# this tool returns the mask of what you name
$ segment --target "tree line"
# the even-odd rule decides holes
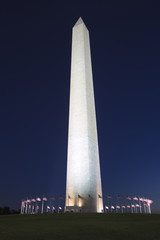
[[[3,206],[5,207],[0,207],[0,215],[4,215],[13,214],[19,214],[20,212],[20,210],[11,209],[7,206]]]

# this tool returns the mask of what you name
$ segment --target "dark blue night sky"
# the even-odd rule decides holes
[[[100,154],[103,194],[105,199],[108,193],[114,196],[143,196],[154,200],[153,208],[154,212],[160,211],[160,92],[160,7],[157,1],[118,1],[113,0],[107,1],[49,1],[4,1],[0,5],[0,140],[0,206],[8,205],[12,208],[20,208],[21,199],[37,195],[54,196],[65,195],[65,187],[67,156],[67,143],[69,100],[69,94],[72,28],[76,21],[81,16],[90,32],[92,60],[95,94],[98,133]]]

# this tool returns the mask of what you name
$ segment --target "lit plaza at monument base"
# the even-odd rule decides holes
[[[94,95],[91,60],[89,33],[81,17],[79,19],[72,29],[72,46],[71,69],[70,94],[69,120],[68,143],[67,170],[66,196],[65,207],[65,211],[84,212],[103,212],[103,203],[99,156],[97,130]]]

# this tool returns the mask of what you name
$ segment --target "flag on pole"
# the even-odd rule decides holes
[[[122,199],[122,198],[119,194],[117,197],[118,199]]]
[[[120,206],[117,205],[116,208],[119,209],[120,209]]]
[[[140,205],[138,204],[136,204],[136,207],[140,207]]]
[[[35,200],[40,201],[41,201],[41,198],[38,198]]]
[[[125,206],[123,204],[122,208],[125,209]]]
[[[115,207],[113,206],[111,206],[111,209],[115,209]]]
[[[148,199],[148,204],[152,204],[154,202],[152,200]]]
[[[47,198],[45,197],[43,197],[43,201],[47,201]]]
[[[127,196],[126,197],[127,200],[131,200],[131,197]]]
[[[130,208],[130,205],[127,205],[127,208]]]
[[[138,198],[136,197],[134,197],[133,200],[138,201]]]
[[[144,202],[144,199],[142,198],[138,199],[143,202]]]
[[[30,201],[34,202],[37,200],[33,199]]]
[[[47,209],[50,209],[50,206],[47,206]]]
[[[104,208],[109,209],[109,207],[107,206]]]
[[[131,208],[135,208],[135,205],[134,204],[130,205],[133,207]]]
[[[51,196],[50,199],[51,200],[55,200],[55,197]]]

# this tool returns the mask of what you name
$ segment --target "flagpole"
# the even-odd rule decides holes
[[[28,208],[27,208],[27,213],[29,214],[29,201],[28,201]],[[28,199],[29,200],[29,199]]]
[[[36,198],[36,206],[35,213],[37,213],[37,195]]]
[[[27,215],[27,211],[28,209],[27,210],[28,206],[28,202],[27,200],[26,202],[26,210],[25,208],[26,212]],[[28,198],[26,199],[28,200]]]
[[[24,208],[25,204],[23,199],[23,203],[22,214],[24,214]]]
[[[31,202],[29,202],[29,211],[28,209],[30,215],[31,213]]]
[[[23,203],[23,199],[21,202],[21,213],[22,215],[22,211],[23,205],[22,207]]]
[[[30,214],[30,204],[28,200],[28,214]]]
[[[131,202],[131,213],[133,213],[132,204]]]
[[[24,207],[23,212],[25,215],[25,208],[26,204],[24,199]]]
[[[30,203],[30,214],[32,214],[32,200]]]
[[[32,215],[34,212],[33,213],[34,208],[34,203],[33,201],[32,208]]]
[[[140,198],[139,199],[140,211],[141,214],[142,212],[142,208]]]
[[[32,202],[30,199],[30,203],[29,212],[31,215],[31,210]]]
[[[151,206],[149,202],[149,212],[151,215]]]
[[[52,201],[51,198],[50,196],[49,206],[52,212],[52,208],[51,201]],[[49,208],[47,208],[47,212],[49,212]]]
[[[21,214],[24,214],[24,201],[22,199],[22,210]]]
[[[25,212],[24,212],[26,215],[26,210],[27,202],[25,199]]]
[[[23,202],[23,214],[25,214],[25,199]]]
[[[146,208],[145,203],[143,200],[144,210],[145,215],[146,213]],[[144,200],[144,196],[143,199]]]
[[[31,202],[29,202],[29,215],[31,212]]]
[[[135,213],[137,213],[136,202],[134,199],[135,211]]]
[[[41,212],[43,215],[43,209],[44,205],[43,207],[44,203],[43,196],[42,198],[42,203]]]
[[[109,202],[108,193],[107,195],[107,202],[109,208]]]

